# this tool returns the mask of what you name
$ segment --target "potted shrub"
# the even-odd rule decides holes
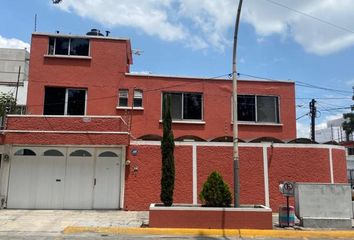
[[[204,184],[202,190],[199,195],[201,200],[204,204],[204,206],[209,207],[229,207],[232,201],[232,195],[229,189],[229,188],[228,184],[224,182],[223,178],[217,171],[213,171],[209,176],[207,180]]]

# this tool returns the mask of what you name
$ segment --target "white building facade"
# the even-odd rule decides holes
[[[25,107],[27,99],[28,74],[29,66],[29,52],[25,49],[0,48],[0,93],[11,93],[15,98],[17,90],[17,105]]]

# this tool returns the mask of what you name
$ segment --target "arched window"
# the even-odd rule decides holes
[[[101,153],[100,152],[99,157],[117,157],[119,156],[115,153],[110,151],[106,151]]]
[[[16,151],[14,155],[17,156],[36,156],[36,153],[33,151],[29,149],[21,149],[17,151]]]
[[[43,156],[63,156],[65,155],[61,152],[57,150],[53,149],[49,150],[48,150],[43,153]]]
[[[69,155],[71,156],[76,157],[90,157],[92,156],[88,151],[84,150],[77,150],[73,152]]]

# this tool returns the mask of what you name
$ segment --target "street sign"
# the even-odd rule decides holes
[[[279,185],[279,189],[281,193],[285,196],[293,197],[294,195],[295,183],[293,182],[285,181]]]

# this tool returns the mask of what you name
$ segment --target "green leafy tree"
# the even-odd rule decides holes
[[[0,95],[0,114],[1,116],[5,116],[5,114],[15,114],[20,113],[20,109],[16,106],[16,103],[15,98],[14,98],[12,93],[7,93],[1,92]]]
[[[171,106],[171,98],[167,93],[163,100],[163,114],[162,118],[163,122],[163,137],[161,141],[162,165],[161,188],[160,200],[163,202],[165,206],[171,206],[173,203],[173,197],[175,176],[174,153],[174,149],[175,145],[174,142],[174,138],[172,129]]]
[[[342,123],[342,127],[345,132],[346,136],[346,141],[349,141],[349,135],[353,133],[354,129],[354,113],[347,113],[343,114],[343,118],[346,120]]]
[[[209,176],[207,180],[204,184],[202,190],[199,195],[201,200],[205,205],[205,206],[212,207],[226,207],[230,206],[232,199],[232,195],[229,189],[229,186],[224,181],[222,176],[216,171],[213,171]]]

